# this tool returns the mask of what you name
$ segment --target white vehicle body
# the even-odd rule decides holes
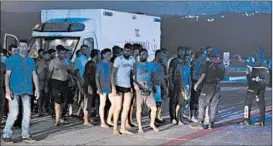
[[[111,48],[116,45],[123,48],[125,43],[138,43],[148,50],[149,54],[148,60],[151,61],[154,57],[155,51],[160,48],[160,42],[161,30],[160,26],[161,22],[160,17],[143,15],[102,9],[58,9],[54,10],[41,10],[41,24],[37,24],[33,29],[32,35],[31,48],[36,48],[36,50],[41,48],[45,50],[51,49],[55,49],[57,45],[62,44],[73,51],[72,61],[74,62],[76,56],[76,52],[83,44],[88,45],[92,49],[97,49],[102,50],[105,48]],[[64,27],[70,27],[69,30],[73,27],[68,24],[73,24],[74,31],[66,31]]]

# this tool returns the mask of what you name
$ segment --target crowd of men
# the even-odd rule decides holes
[[[138,127],[138,133],[143,134],[142,124],[143,108],[144,102],[147,106],[150,119],[150,127],[155,131],[159,131],[157,127],[165,122],[161,115],[164,103],[169,97],[169,110],[171,122],[175,124],[182,125],[188,124],[192,121],[191,128],[204,129],[205,120],[205,116],[208,120],[208,128],[212,129],[214,126],[216,111],[220,98],[220,81],[224,78],[225,70],[220,54],[214,49],[210,47],[203,47],[194,54],[190,48],[179,46],[177,49],[176,56],[169,59],[167,49],[160,49],[155,52],[154,60],[148,62],[149,52],[139,44],[133,44],[126,43],[123,48],[115,46],[111,49],[107,48],[100,51],[95,49],[91,50],[88,46],[83,45],[80,50],[76,52],[77,56],[73,64],[71,60],[73,52],[61,45],[56,46],[56,50],[38,50],[39,57],[34,59],[29,56],[29,47],[27,41],[21,40],[18,45],[11,45],[6,53],[8,57],[1,56],[1,82],[0,86],[1,108],[1,117],[8,115],[5,124],[3,131],[3,140],[6,142],[11,142],[12,128],[17,121],[21,124],[23,141],[28,142],[34,142],[30,133],[30,126],[31,112],[34,112],[34,101],[37,100],[38,112],[38,116],[43,116],[49,114],[55,119],[55,127],[69,122],[68,118],[74,116],[81,117],[84,125],[89,127],[94,125],[94,117],[100,117],[100,126],[103,128],[113,127],[113,135],[124,134],[132,135],[130,128],[135,126]],[[264,85],[268,84],[268,77],[258,77],[254,75],[249,75],[248,79],[253,82],[249,87],[245,110],[249,111],[245,115],[245,120],[240,124],[250,124],[250,118],[249,114],[253,98],[258,94],[259,100],[259,106],[261,113],[261,118],[260,125],[264,126],[264,93],[265,89]],[[137,120],[137,125],[133,121],[133,115],[135,115]],[[120,129],[118,129],[118,121],[121,121]],[[73,105],[77,105],[76,114],[75,110]],[[260,62],[256,67],[263,65]],[[255,90],[252,86],[258,87]]]

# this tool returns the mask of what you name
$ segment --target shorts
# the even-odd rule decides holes
[[[54,100],[55,103],[60,104],[64,103],[67,98],[69,88],[68,87],[68,81],[63,81],[52,79],[51,81],[52,93]]]
[[[142,96],[141,94],[141,90],[137,91],[136,92],[136,103],[138,108],[141,108],[143,103],[144,103],[146,104],[148,108],[155,107],[156,107],[156,103],[152,92],[151,93],[149,96]]]
[[[126,93],[131,92],[131,88],[126,88],[118,86],[116,86],[116,89],[117,93]]]
[[[156,102],[162,102],[162,95],[161,97],[162,93],[161,95],[161,89],[160,85],[155,85],[156,89],[156,93],[154,93],[154,98]]]
[[[67,93],[67,103],[69,104],[73,104],[74,102],[74,98],[76,90],[75,88],[71,87],[69,87]]]

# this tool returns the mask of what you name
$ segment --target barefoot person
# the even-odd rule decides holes
[[[156,111],[157,111],[155,99],[154,100],[153,93],[155,88],[154,77],[154,70],[153,63],[148,63],[147,59],[148,57],[148,52],[145,48],[140,51],[140,62],[137,62],[135,68],[135,78],[134,87],[136,91],[136,100],[137,112],[136,116],[137,116],[138,129],[138,133],[143,134],[141,117],[142,107],[143,102],[145,102],[147,106],[151,109],[151,117],[150,126],[154,131],[158,131],[159,130],[155,127],[155,123]]]
[[[72,72],[72,66],[65,63],[66,54],[66,50],[63,46],[59,45],[57,47],[58,55],[59,56],[50,61],[49,65],[48,74],[48,81],[51,79],[52,92],[55,104],[55,117],[56,121],[55,126],[59,126],[61,122],[62,123],[66,123],[67,122],[66,119],[61,119],[61,105],[64,104],[64,100],[67,99],[68,82],[69,76],[69,72]],[[46,83],[46,87],[48,87],[48,82]]]
[[[111,81],[110,83],[111,77],[112,63],[110,62],[111,58],[111,49],[107,49],[109,48],[102,50],[101,55],[101,56],[103,60],[97,64],[96,73],[96,79],[97,91],[100,97],[100,102],[99,113],[101,121],[101,127],[104,128],[109,128],[108,124],[112,126],[113,126],[112,118],[114,110],[114,99],[112,95],[111,94]],[[107,95],[111,103],[111,107],[110,107],[107,120],[107,124],[106,124],[104,119],[105,117],[105,108]]]
[[[123,108],[121,118],[121,124],[120,133],[125,134],[130,134],[128,135],[134,134],[126,130],[125,126],[128,115],[129,110],[131,101],[131,78],[133,74],[133,69],[135,61],[135,59],[131,56],[130,56],[132,45],[127,43],[126,45],[125,43],[123,55],[120,56],[116,58],[114,62],[112,71],[111,76],[112,93],[115,99],[114,116],[114,121],[113,134],[115,135],[119,134],[117,127],[119,116],[121,109],[122,108]],[[122,102],[122,97],[123,99],[123,105]]]

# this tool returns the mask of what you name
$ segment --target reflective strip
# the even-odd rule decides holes
[[[254,92],[254,90],[247,89],[249,90],[247,91]]]
[[[201,95],[206,96],[206,94],[202,93],[201,94]]]

